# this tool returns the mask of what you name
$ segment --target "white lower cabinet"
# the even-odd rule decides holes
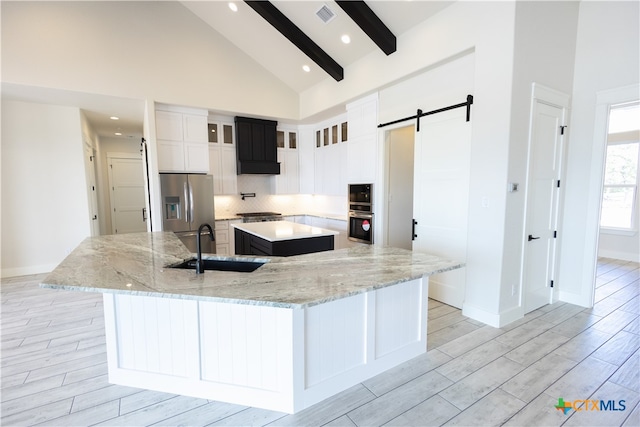
[[[230,242],[230,238],[228,221],[215,221],[215,226],[214,230],[216,245],[216,255],[227,255],[231,254],[229,242]]]
[[[237,223],[241,223],[241,220],[219,220],[215,222],[216,253],[218,255],[235,255],[235,246],[234,229],[230,224]]]
[[[188,299],[168,296],[163,298],[126,294],[103,293],[109,383],[291,413],[298,412],[426,352],[427,346],[427,312],[428,278],[426,277],[311,306],[295,307],[280,307],[267,303],[259,305]]]
[[[341,249],[353,246],[353,242],[348,240],[347,229],[347,220],[332,219],[310,215],[305,215],[303,216],[299,216],[299,221],[295,221],[297,222],[312,226],[331,230],[340,232],[335,236],[334,245],[334,249]]]

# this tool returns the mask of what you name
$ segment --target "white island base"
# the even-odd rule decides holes
[[[244,405],[291,413],[295,413],[412,358],[426,352],[428,278],[413,280],[316,305],[290,308],[189,299],[150,297],[119,293],[104,293],[104,301],[109,377],[111,383]]]

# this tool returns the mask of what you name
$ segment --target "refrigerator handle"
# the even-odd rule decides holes
[[[189,200],[188,184],[186,181],[183,186],[184,196],[184,203],[185,221],[190,222],[189,214],[190,198]]]
[[[189,205],[190,211],[189,222],[192,223],[194,219],[195,214],[194,210],[193,195],[193,189],[190,183],[189,184]]]

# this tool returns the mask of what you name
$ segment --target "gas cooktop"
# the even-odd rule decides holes
[[[238,213],[235,215],[242,217],[243,223],[254,222],[278,221],[282,220],[281,213],[273,212],[250,212],[246,213]]]

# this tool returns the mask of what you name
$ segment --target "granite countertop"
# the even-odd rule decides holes
[[[167,268],[193,256],[172,232],[153,232],[91,237],[86,239],[43,280],[41,287],[91,292],[118,293],[171,298],[180,298],[292,308],[299,308],[319,304],[421,277],[460,268],[464,264],[431,255],[401,249],[371,245],[361,245],[352,248],[288,257],[269,257],[266,264],[251,273],[210,271],[197,275],[191,270]],[[209,256],[205,258],[261,260],[259,257],[240,256]]]
[[[302,224],[295,223],[288,221],[268,221],[266,222],[258,222],[235,224],[230,225],[235,228],[251,234],[266,240],[270,242],[309,238],[325,236],[335,236],[340,232]]]

